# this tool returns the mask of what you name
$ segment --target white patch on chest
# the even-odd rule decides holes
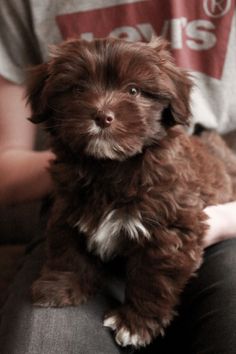
[[[113,210],[105,216],[96,229],[92,231],[88,243],[88,249],[98,255],[104,260],[108,259],[115,255],[118,251],[120,238],[119,237],[122,231],[126,233],[130,239],[138,241],[141,235],[148,239],[151,237],[149,232],[142,223],[142,219],[140,213],[137,213],[135,217],[127,214],[122,214],[117,210]],[[78,226],[79,230],[87,234],[88,226],[84,223],[80,222],[80,219],[75,226]]]

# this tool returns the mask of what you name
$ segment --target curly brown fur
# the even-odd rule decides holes
[[[203,237],[206,230],[206,216],[203,211],[206,205],[227,202],[233,198],[233,183],[229,173],[232,163],[227,164],[227,158],[234,159],[230,152],[215,133],[205,133],[200,137],[188,137],[180,125],[187,125],[190,116],[189,95],[192,84],[186,72],[175,66],[169,54],[165,40],[157,39],[148,44],[140,43],[130,43],[120,40],[109,39],[90,42],[75,40],[66,42],[54,49],[50,61],[32,70],[28,88],[28,96],[33,112],[31,120],[36,123],[43,122],[50,134],[52,148],[57,158],[51,165],[50,171],[55,184],[55,202],[48,228],[48,259],[40,277],[33,285],[34,302],[41,306],[54,306],[77,305],[98,290],[104,276],[104,268],[109,260],[119,256],[126,257],[126,294],[124,304],[107,315],[104,324],[116,332],[116,341],[121,345],[146,346],[157,335],[162,334],[172,319],[182,291],[189,279],[202,263]]]

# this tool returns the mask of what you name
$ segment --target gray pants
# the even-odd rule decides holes
[[[12,287],[7,300],[1,314],[0,337],[0,354],[99,354],[132,353],[132,349],[119,348],[115,343],[111,334],[108,329],[102,326],[102,320],[105,311],[116,306],[118,302],[122,301],[123,293],[123,286],[122,281],[112,278],[107,288],[87,303],[78,307],[56,308],[33,308],[30,299],[30,286],[39,273],[44,257],[42,243],[38,243],[29,251]],[[192,280],[183,295],[182,307],[178,310],[180,314],[167,332],[165,338],[156,340],[153,345],[137,353],[147,353],[170,354],[179,352],[183,354],[231,354],[235,353],[236,343],[236,239],[210,247],[206,253],[205,260],[198,277]]]
[[[105,354],[120,353],[119,347],[115,345],[112,337],[107,329],[102,326],[104,312],[110,308],[117,305],[118,298],[123,295],[118,291],[114,295],[115,289],[122,289],[122,284],[119,284],[119,280],[114,280],[111,288],[107,289],[102,293],[98,295],[87,303],[78,307],[52,308],[34,308],[31,303],[30,296],[30,287],[33,281],[37,277],[43,262],[44,254],[43,245],[39,244],[32,250],[28,253],[11,289],[8,298],[1,314],[0,349],[0,354],[76,354],[91,354]]]

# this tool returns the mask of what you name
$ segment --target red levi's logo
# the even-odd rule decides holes
[[[220,79],[222,74],[228,43],[232,19],[235,7],[235,0],[165,0],[161,1],[153,0],[144,0],[133,3],[125,4],[82,12],[60,15],[55,18],[64,39],[78,37],[89,40],[111,36],[134,41],[149,41],[152,35],[161,35],[165,37],[170,41],[173,54],[178,65],[187,68],[204,73],[216,79]]]

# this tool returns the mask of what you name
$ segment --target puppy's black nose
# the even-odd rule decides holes
[[[95,122],[99,127],[104,128],[109,127],[111,125],[114,120],[114,113],[110,111],[106,112],[102,111],[98,111],[94,117]]]

